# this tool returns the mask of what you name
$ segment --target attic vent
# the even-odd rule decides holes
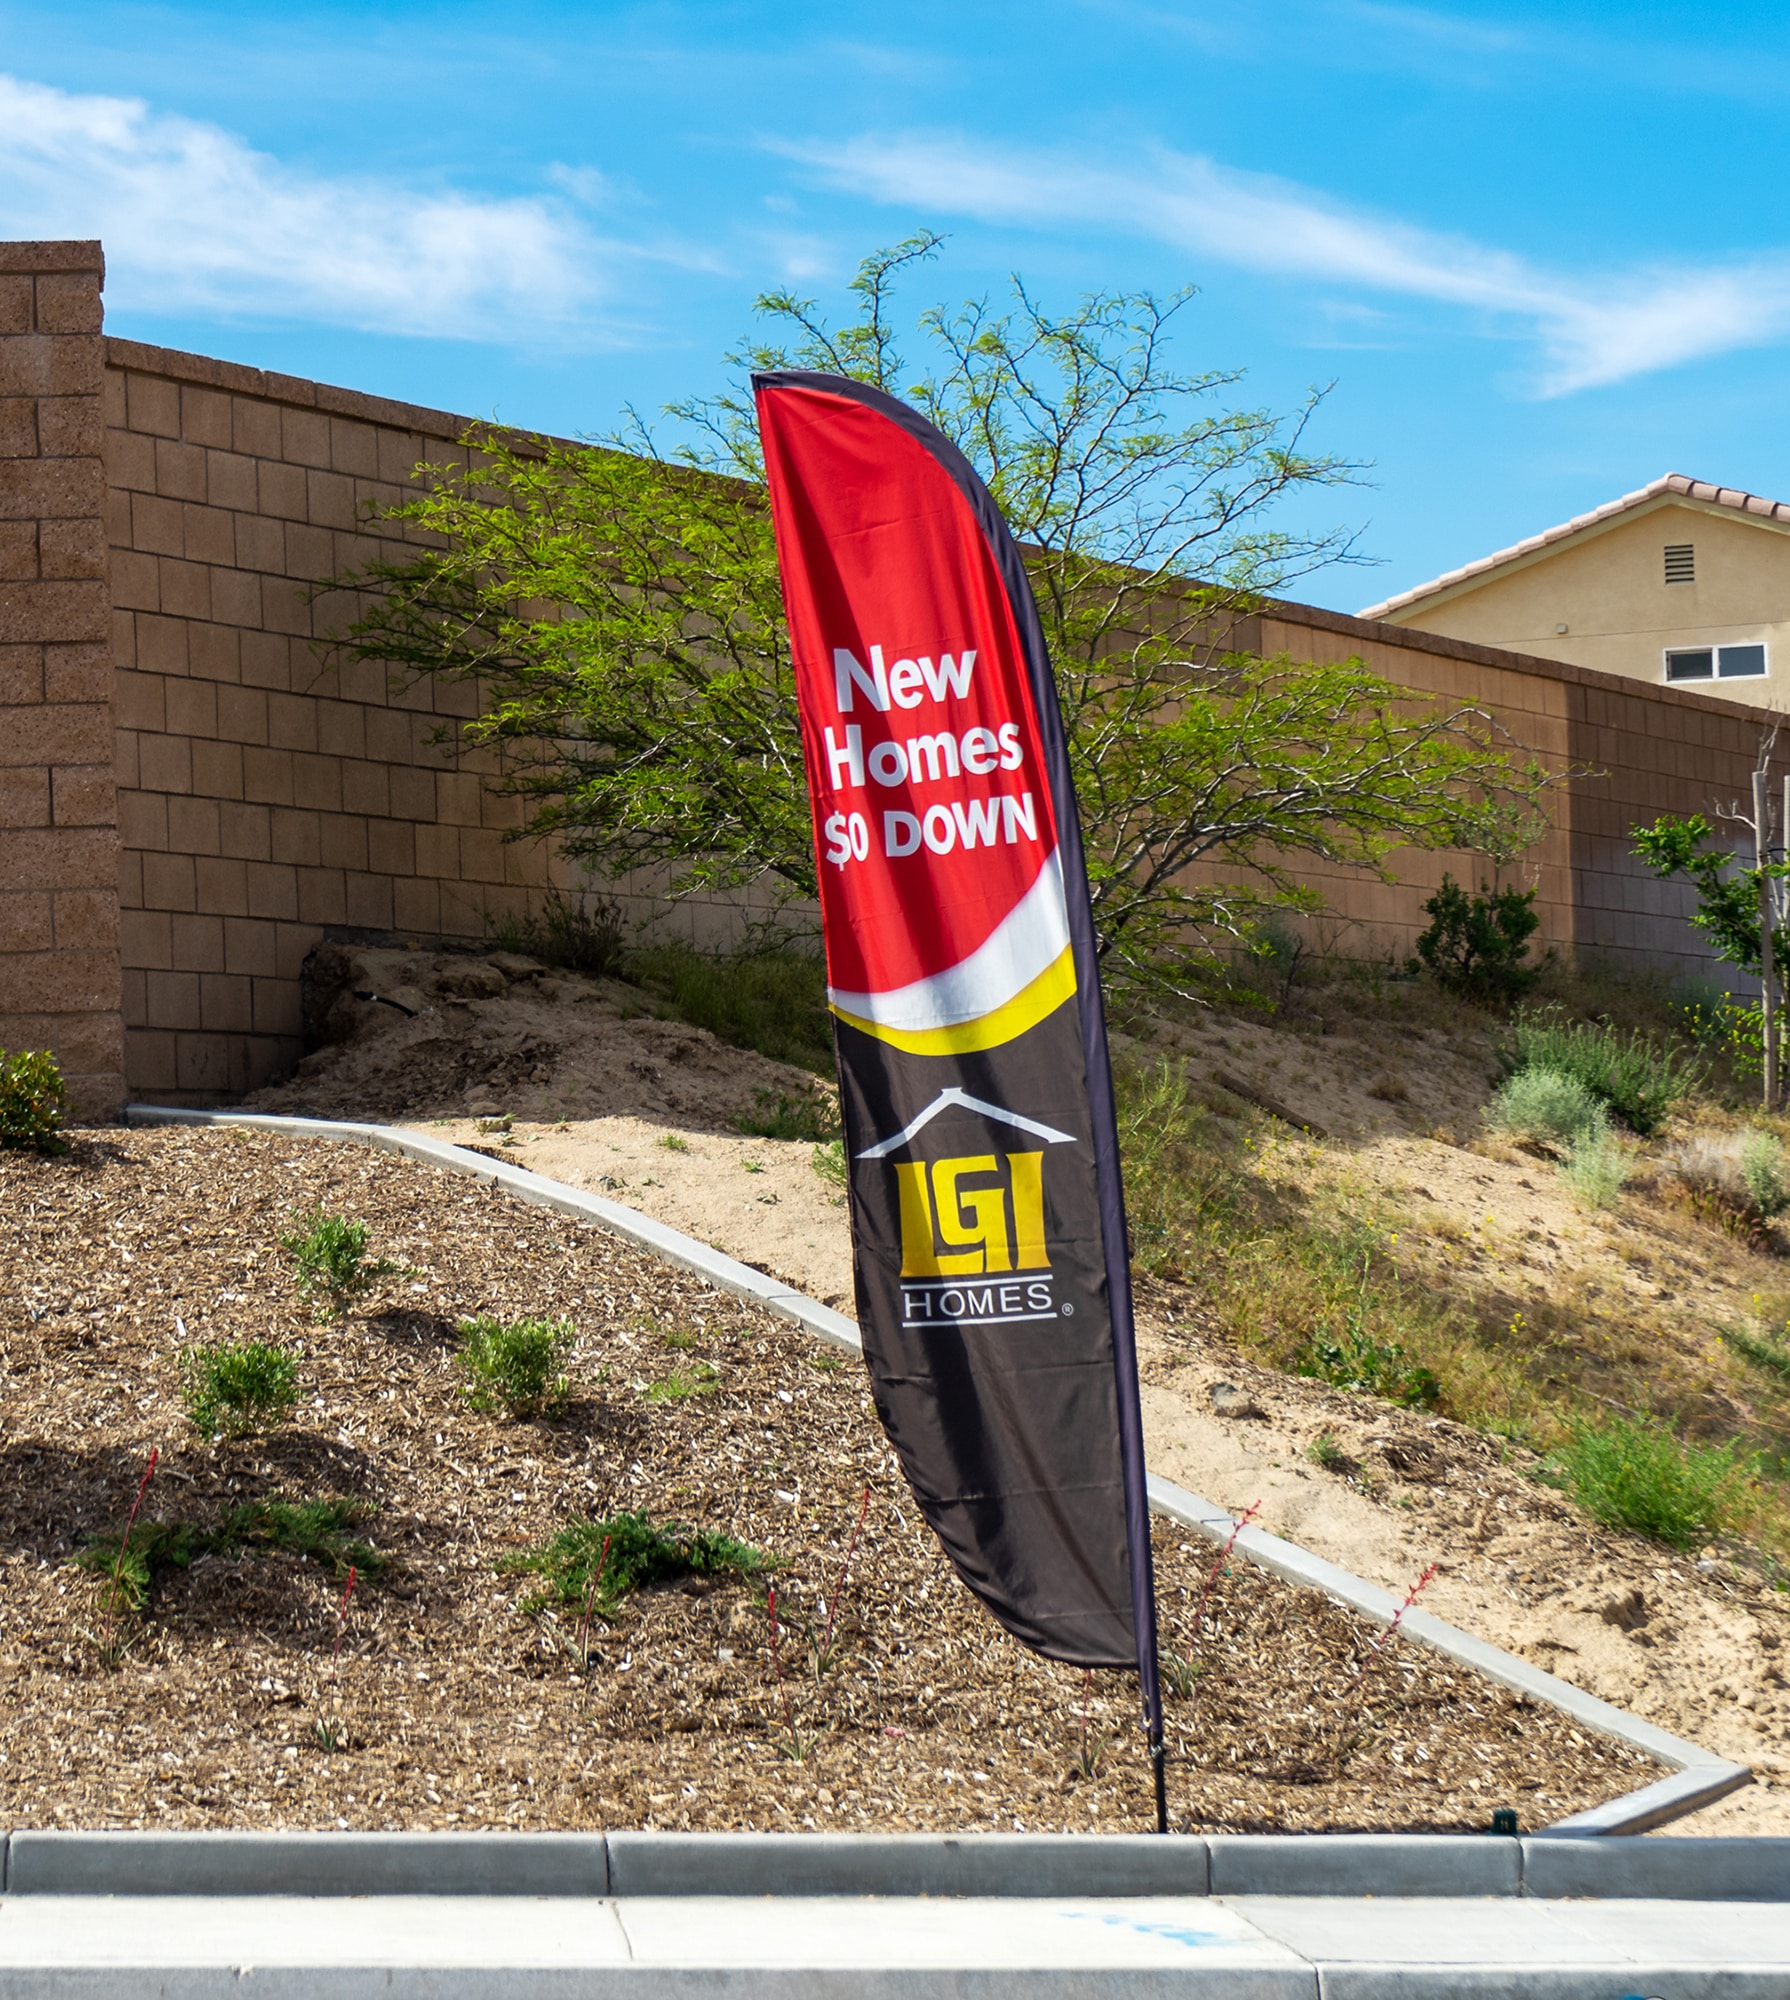
[[[1694,545],[1683,544],[1679,545],[1666,545],[1664,549],[1664,580],[1666,584],[1693,584],[1695,580]]]

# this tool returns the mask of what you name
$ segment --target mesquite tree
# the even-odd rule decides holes
[[[736,368],[816,367],[875,383],[918,406],[977,465],[1026,552],[1065,712],[1102,950],[1131,969],[1158,970],[1202,939],[1246,937],[1265,909],[1317,907],[1293,871],[1303,856],[1379,869],[1398,845],[1509,856],[1537,836],[1548,775],[1475,706],[1422,701],[1352,661],[1313,667],[1242,647],[1240,623],[1291,578],[1354,553],[1348,532],[1292,532],[1266,518],[1281,497],[1350,481],[1357,469],[1304,444],[1320,391],[1289,418],[1229,404],[1237,372],[1184,373],[1172,363],[1169,337],[1190,296],[1099,295],[1052,314],[1016,280],[1008,302],[926,312],[917,323],[933,365],[913,372],[899,358],[891,312],[893,280],[937,243],[924,235],[865,261],[852,285],[855,315],[837,330],[788,292],[761,297],[757,309],[781,337],[727,357]],[[745,387],[673,407],[670,446],[632,417],[620,433],[584,446],[476,430],[472,465],[419,467],[420,492],[385,515],[429,537],[337,583],[372,595],[341,643],[350,655],[482,682],[485,702],[466,738],[507,751],[500,785],[530,802],[526,826],[614,876],[649,863],[666,868],[674,893],[768,881],[788,900],[813,898],[817,882],[786,634],[753,410]]]

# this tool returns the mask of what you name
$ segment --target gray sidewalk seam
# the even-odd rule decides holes
[[[839,1348],[862,1352],[856,1322],[758,1270],[635,1210],[528,1170],[400,1127],[275,1115],[132,1104],[122,1114],[128,1124],[238,1125],[289,1136],[328,1139],[387,1151],[497,1185],[518,1198],[594,1224],[734,1294],[755,1301]],[[1751,1768],[1721,1759],[1423,1611],[1406,1612],[1399,1631],[1461,1664],[1666,1764],[1671,1775],[1542,1830],[1549,1835],[1639,1834],[1708,1805],[1752,1781]],[[1152,1510],[1221,1544],[1235,1534],[1235,1548],[1270,1573],[1319,1592],[1382,1624],[1391,1624],[1401,1605],[1391,1593],[1259,1528],[1238,1525],[1227,1510],[1153,1473],[1146,1485]]]

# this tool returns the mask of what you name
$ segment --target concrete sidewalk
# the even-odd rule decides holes
[[[202,2000],[247,1992],[278,2000],[436,2000],[682,1999],[773,2000],[1094,2000],[1494,2000],[1785,2000],[1790,1994],[1790,1842],[1777,1840],[1332,1836],[816,1835],[623,1832],[470,1834],[15,1832],[6,1842],[0,1912],[0,1994],[8,2000]]]
[[[201,2000],[252,1993],[270,2000],[423,2000],[568,2000],[571,1995],[639,2000],[726,1995],[729,2000],[1082,2000],[1466,2000],[1623,2000],[1630,1994],[1701,2000],[1783,2000],[1790,1991],[1790,1914],[1782,1904],[1486,1898],[1168,1897],[1066,1899],[805,1897],[19,1897],[0,1899],[0,1991],[10,2000]]]

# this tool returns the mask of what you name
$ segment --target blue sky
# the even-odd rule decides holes
[[[1324,515],[1359,523],[1374,566],[1309,577],[1298,594],[1351,610],[1625,491],[1668,469],[1790,498],[1790,219],[1782,199],[1781,124],[1790,105],[1790,12],[1781,5],[1556,4],[1530,10],[1385,4],[1385,0],[1031,0],[1023,7],[929,0],[877,11],[808,4],[601,5],[13,5],[0,0],[0,235],[101,235],[112,331],[525,425],[579,433],[714,385],[757,291],[787,282],[832,304],[861,254],[925,224],[949,232],[944,252],[912,285],[915,306],[996,289],[1016,269],[1059,304],[1090,288],[1200,286],[1177,350],[1186,366],[1247,368],[1249,400],[1283,408],[1334,379],[1317,442],[1373,466],[1366,490],[1326,497]]]

